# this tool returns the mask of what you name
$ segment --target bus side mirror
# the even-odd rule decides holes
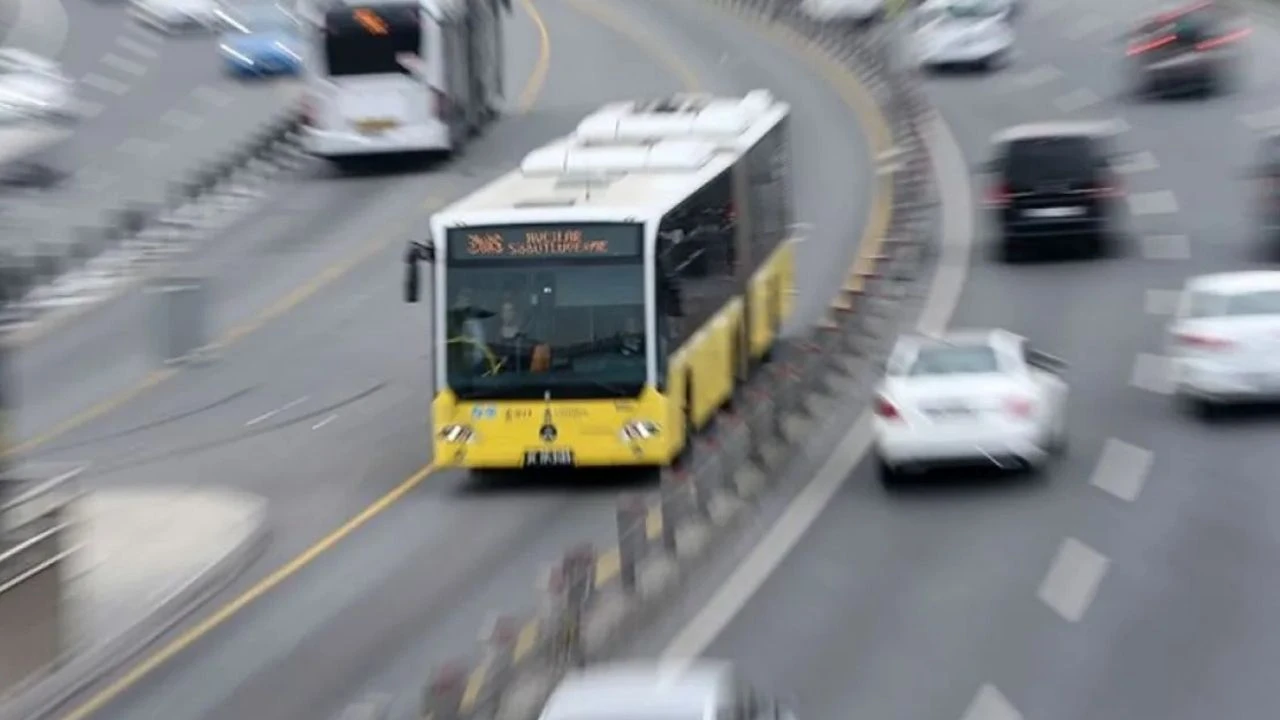
[[[421,291],[421,279],[420,262],[434,263],[434,248],[429,241],[424,243],[412,242],[406,251],[405,260],[404,298],[406,303],[415,303],[419,302]]]

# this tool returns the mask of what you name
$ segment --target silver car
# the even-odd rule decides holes
[[[135,20],[167,34],[190,32],[206,32],[220,26],[220,7],[216,0],[130,0],[129,13]]]

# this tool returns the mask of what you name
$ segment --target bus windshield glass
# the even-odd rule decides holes
[[[390,74],[410,74],[400,58],[407,55],[422,57],[422,32],[417,3],[388,4],[373,6],[345,6],[329,10],[325,18],[324,57],[327,74],[332,77]]]
[[[449,230],[446,266],[446,375],[450,389],[461,399],[605,398],[638,396],[646,380],[646,342],[644,330],[644,293],[643,236],[641,224],[506,226]]]

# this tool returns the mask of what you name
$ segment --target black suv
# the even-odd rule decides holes
[[[1238,52],[1238,41],[1249,34],[1240,15],[1214,4],[1197,3],[1155,16],[1142,24],[1129,35],[1126,56],[1132,66],[1133,94],[1139,98],[1152,94],[1195,92],[1210,94],[1228,84]]]
[[[1099,123],[1061,122],[1016,126],[993,136],[994,155],[983,169],[992,176],[986,199],[1000,233],[999,243],[1003,260],[1012,261],[1059,250],[1082,252],[1095,257],[1108,254],[1113,231],[1122,210],[1123,194],[1110,164],[1112,129]]]

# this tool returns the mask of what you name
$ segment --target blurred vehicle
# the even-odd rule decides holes
[[[128,13],[139,22],[166,33],[198,32],[213,30],[218,24],[219,3],[215,0],[130,0]]]
[[[1132,92],[1138,99],[1154,94],[1193,92],[1211,94],[1228,85],[1239,56],[1239,42],[1250,33],[1239,13],[1216,3],[1197,3],[1162,13],[1143,23],[1128,36],[1126,54],[1131,66]]]
[[[74,84],[53,61],[18,48],[0,48],[0,123],[32,119],[64,119],[76,116]]]
[[[72,132],[69,128],[39,120],[0,123],[0,189],[8,187],[38,188],[52,186],[66,176],[66,147]]]
[[[228,29],[220,38],[219,48],[229,72],[241,76],[295,75],[302,70],[303,43],[300,20],[282,6],[274,3],[259,3],[222,10],[217,16]]]
[[[1124,207],[1120,202],[1123,195],[1117,173],[1111,168],[1113,127],[1104,123],[1076,122],[1055,122],[1020,125],[1001,131],[992,138],[993,156],[981,169],[993,176],[986,200],[999,229],[1001,255],[1005,261],[1016,261],[1051,250],[1077,249],[1096,257],[1107,255]]]
[[[1230,404],[1280,400],[1280,271],[1245,271],[1197,276],[1187,280],[1174,317],[1168,328],[1168,352],[1175,395],[1203,417],[1211,417],[1222,407]]]
[[[1275,245],[1280,239],[1280,131],[1276,131],[1262,138],[1259,144],[1257,161],[1250,175],[1257,188],[1256,194],[1260,225],[1265,241],[1273,244],[1272,251],[1280,251],[1280,245]]]
[[[873,422],[875,455],[880,479],[886,486],[896,483],[904,474],[942,467],[993,466],[999,469],[1039,469],[1066,447],[1068,386],[1060,374],[1066,365],[1062,361],[1030,347],[1026,339],[1004,330],[951,331],[939,337],[913,335],[900,337],[887,363],[886,376],[876,391]]]
[[[885,0],[802,0],[800,4],[802,12],[816,19],[827,21],[845,21],[865,26],[881,20],[887,11]]]
[[[633,720],[640,718],[651,720],[796,720],[792,712],[775,701],[763,698],[726,662],[701,660],[687,667],[638,662],[596,665],[567,675],[549,697],[540,716],[540,720]]]
[[[392,0],[363,4],[312,4],[304,13],[321,21],[313,62],[303,64],[308,92],[303,140],[305,151],[341,166],[364,158],[421,153],[449,153],[459,148],[497,117],[502,101],[505,48],[502,43],[504,17],[512,11],[509,0]]]
[[[924,68],[937,68],[949,66],[972,66],[984,69],[992,68],[1009,55],[1013,48],[1014,34],[1008,22],[1009,4],[1004,0],[927,0],[924,4],[910,12],[911,42],[920,66]]]

